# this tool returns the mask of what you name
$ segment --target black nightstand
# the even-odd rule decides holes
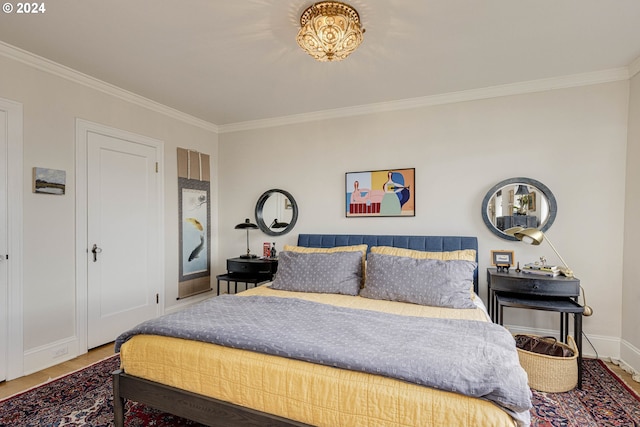
[[[576,300],[580,294],[580,281],[576,278],[568,278],[563,276],[549,277],[511,271],[509,273],[497,272],[497,268],[489,268],[487,271],[487,278],[489,298],[489,308],[491,317],[495,322],[496,316],[495,292],[534,296],[547,297],[572,298]]]
[[[515,272],[505,273],[499,272],[494,268],[489,268],[487,272],[487,277],[489,296],[489,309],[492,320],[502,326],[504,318],[503,307],[510,307],[558,312],[560,316],[560,341],[566,342],[569,329],[569,314],[574,314],[574,336],[578,352],[578,387],[581,388],[582,380],[582,321],[583,307],[577,301],[580,291],[580,281],[576,278],[569,278],[562,276],[551,277]]]
[[[249,258],[242,258],[238,257],[236,258],[227,259],[227,273],[216,276],[217,280],[217,294],[220,295],[220,280],[230,283],[234,283],[234,293],[237,293],[237,286],[238,282],[245,283],[248,287],[248,283],[256,286],[261,283],[271,281],[277,270],[278,263],[277,259]]]

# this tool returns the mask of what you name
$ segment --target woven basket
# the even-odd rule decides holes
[[[569,336],[567,338],[568,344],[558,342],[557,345],[567,348],[573,351],[573,357],[560,357],[545,355],[524,350],[517,348],[520,363],[528,375],[528,382],[530,387],[536,390],[547,392],[565,392],[573,389],[577,386],[578,376],[578,368],[577,364],[578,350],[573,337]]]

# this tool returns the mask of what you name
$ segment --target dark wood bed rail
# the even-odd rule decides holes
[[[113,371],[114,415],[115,427],[125,427],[125,400],[127,399],[141,403],[157,409],[213,427],[311,427],[309,425],[219,400],[133,376],[128,375],[122,370]]]

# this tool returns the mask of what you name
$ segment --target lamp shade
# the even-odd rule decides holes
[[[525,195],[529,194],[529,190],[527,186],[525,185],[518,185],[518,187],[515,194],[518,195]]]
[[[527,228],[515,232],[513,235],[519,240],[525,243],[535,245],[540,245],[544,239],[545,236],[543,232],[535,228]]]
[[[257,225],[250,222],[249,218],[247,218],[246,217],[245,222],[237,224],[234,228],[237,229],[257,229],[258,227]]]

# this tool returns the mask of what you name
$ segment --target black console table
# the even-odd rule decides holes
[[[229,283],[234,283],[234,293],[237,293],[237,286],[238,282],[247,284],[252,284],[256,286],[261,283],[267,282],[272,280],[277,270],[278,263],[277,259],[265,258],[242,258],[239,257],[235,258],[227,259],[227,273],[216,276],[217,280],[217,294],[220,295],[220,281],[225,281]]]
[[[566,342],[569,329],[569,314],[574,314],[574,336],[578,352],[578,387],[581,388],[582,382],[582,316],[584,308],[577,301],[580,291],[580,281],[576,278],[569,278],[562,276],[551,277],[512,272],[508,273],[499,272],[494,268],[489,268],[487,272],[487,277],[489,296],[489,309],[492,320],[502,326],[504,319],[503,307],[509,307],[549,311],[560,313],[560,341]]]

